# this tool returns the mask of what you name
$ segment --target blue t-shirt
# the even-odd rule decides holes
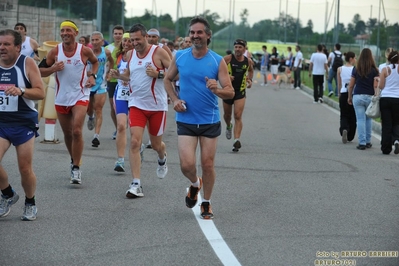
[[[355,66],[352,71],[352,77],[355,78],[355,85],[353,93],[354,95],[359,94],[374,95],[374,78],[379,76],[379,74],[377,70],[373,68],[372,68],[371,72],[366,76],[368,77],[362,77],[358,74],[357,73]]]
[[[211,90],[206,87],[206,82],[205,78],[218,80],[219,65],[223,58],[219,55],[211,50],[209,50],[205,56],[199,59],[193,57],[192,48],[189,48],[177,51],[175,56],[176,60],[176,64],[179,74],[179,80],[180,88],[179,97],[186,102],[187,110],[184,112],[176,112],[176,121],[184,123],[201,125],[206,124],[212,124],[220,122],[220,113],[218,103],[218,98]]]

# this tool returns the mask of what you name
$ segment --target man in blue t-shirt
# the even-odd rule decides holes
[[[189,35],[192,41],[192,47],[177,52],[168,70],[167,75],[164,80],[165,88],[171,98],[176,114],[179,154],[182,173],[192,182],[186,197],[186,206],[192,208],[196,205],[198,193],[204,184],[204,198],[201,205],[201,218],[206,219],[213,219],[213,214],[210,203],[211,196],[216,176],[214,168],[214,160],[216,152],[217,138],[221,133],[220,113],[218,105],[218,97],[225,99],[230,99],[234,97],[234,90],[231,83],[226,64],[222,57],[208,48],[212,33],[208,21],[201,17],[195,17],[190,21],[189,30]],[[196,165],[196,148],[200,144],[202,168],[202,179],[197,176]],[[173,89],[172,82],[179,73],[180,91],[178,97]],[[218,88],[218,79],[221,86]]]

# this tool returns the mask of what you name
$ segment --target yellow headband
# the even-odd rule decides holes
[[[124,33],[123,36],[123,38],[130,38],[130,34],[128,33]]]
[[[69,21],[65,21],[61,23],[60,28],[64,27],[65,26],[71,27],[77,31],[79,31],[76,25],[73,23]]]

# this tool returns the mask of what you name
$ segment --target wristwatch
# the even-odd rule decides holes
[[[25,88],[19,88],[21,91],[21,95],[19,96],[23,96],[25,92]]]
[[[97,79],[97,75],[93,73],[89,75],[94,77],[94,79]]]
[[[161,69],[158,73],[158,79],[163,79],[164,77],[164,71],[162,70]]]

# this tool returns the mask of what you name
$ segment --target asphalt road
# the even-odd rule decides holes
[[[182,175],[179,167],[174,111],[170,108],[164,140],[167,146],[169,173],[163,181],[156,177],[156,152],[146,149],[142,170],[142,181],[145,197],[140,199],[126,199],[125,193],[131,180],[130,172],[118,174],[113,171],[116,154],[115,141],[111,139],[114,129],[109,116],[109,103],[104,108],[105,119],[98,148],[91,148],[92,131],[84,130],[85,147],[83,157],[81,186],[69,184],[69,157],[62,139],[60,128],[56,125],[56,136],[61,140],[61,144],[43,144],[44,120],[40,130],[41,136],[35,140],[34,169],[38,179],[36,198],[39,218],[33,222],[21,222],[23,198],[13,206],[9,216],[0,220],[0,265],[230,265],[253,265],[290,266],[315,265],[319,259],[326,263],[335,257],[342,263],[379,266],[399,265],[398,255],[399,245],[399,175],[399,158],[392,154],[388,156],[380,154],[378,137],[372,139],[373,147],[364,151],[357,150],[354,143],[342,144],[338,131],[339,119],[337,111],[325,104],[313,104],[312,97],[302,90],[295,90],[274,86],[262,87],[257,84],[249,90],[243,119],[242,148],[238,153],[231,152],[233,141],[224,137],[225,124],[218,145],[216,164],[217,179],[212,200],[215,219],[200,227],[196,214],[185,206],[184,199],[189,182]],[[13,186],[23,196],[16,164],[15,150],[12,146],[2,162]],[[378,255],[394,255],[394,258],[373,258]],[[395,251],[396,253],[369,253],[369,251]],[[211,224],[215,226],[220,236],[210,229]],[[357,251],[366,253],[340,253],[344,251]]]

